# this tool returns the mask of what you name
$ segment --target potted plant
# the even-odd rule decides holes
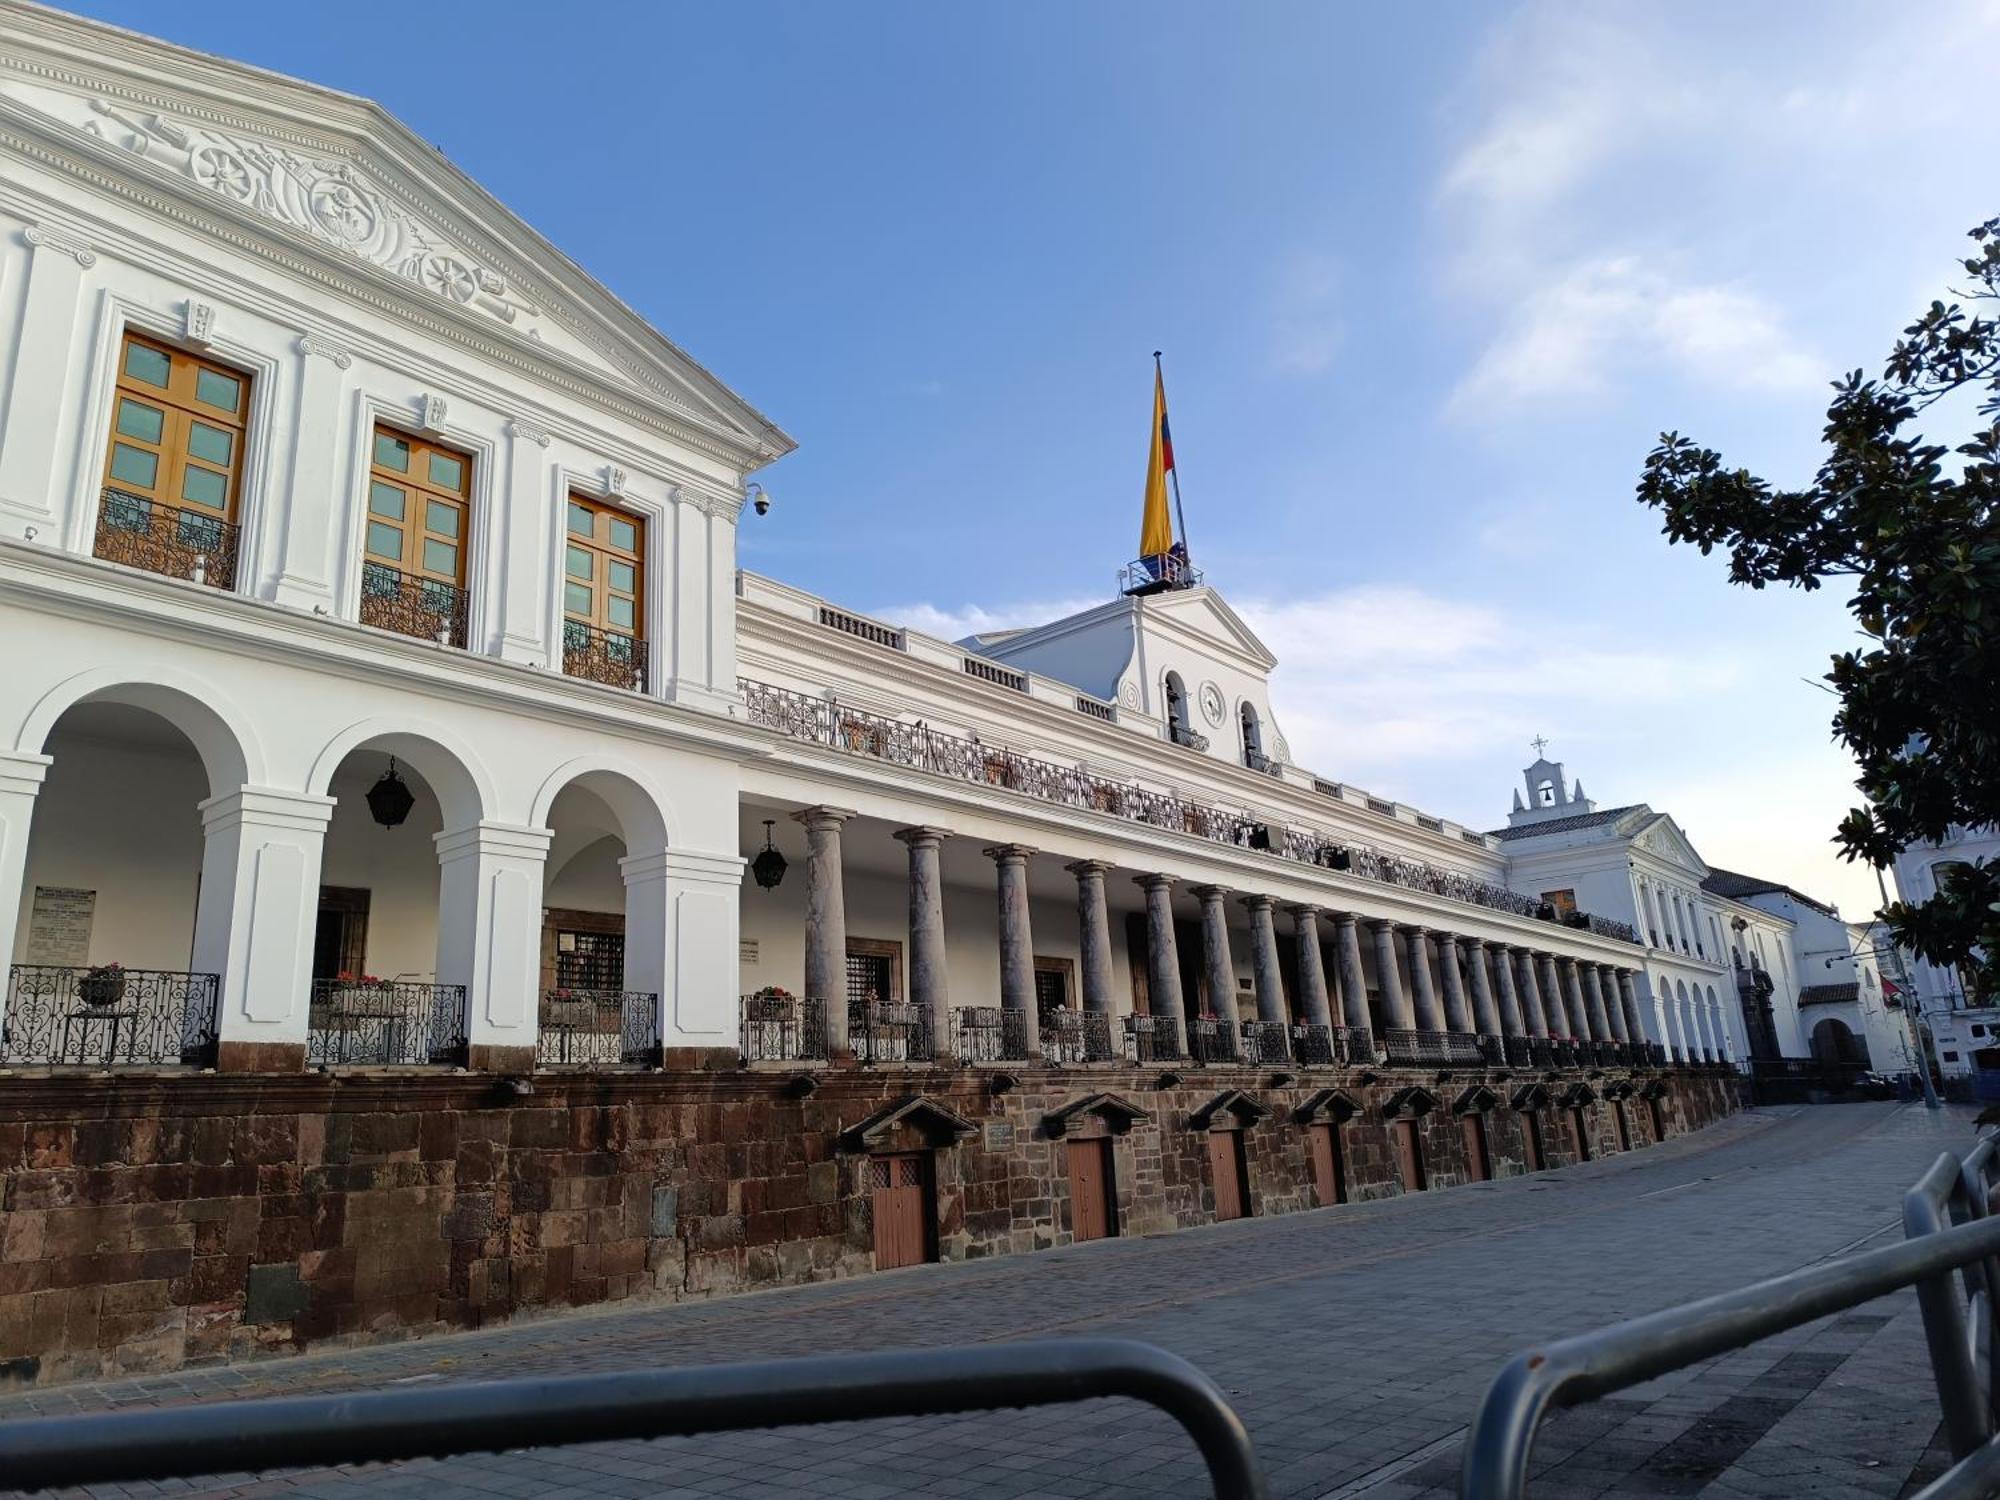
[[[113,962],[89,967],[78,981],[79,995],[83,1003],[95,1007],[107,1007],[118,1003],[125,994],[127,976],[120,963]]]

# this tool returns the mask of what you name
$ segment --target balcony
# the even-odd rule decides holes
[[[1340,1061],[1351,1066],[1370,1066],[1378,1062],[1378,1050],[1375,1037],[1368,1027],[1334,1027],[1334,1039]]]
[[[781,991],[769,990],[741,997],[741,1051],[747,1062],[770,1061],[800,1062],[826,1060],[828,1053],[825,1002],[818,1000],[802,1000]]]
[[[539,1005],[538,1067],[572,1067],[657,1066],[661,1056],[658,995],[648,992],[577,989],[545,990]]]
[[[935,1046],[928,1009],[908,1004],[850,1001],[848,1006],[849,1046],[856,1061],[865,1064],[917,1062],[928,1063],[934,1060]]]
[[[1308,1067],[1331,1066],[1337,1062],[1338,1056],[1333,1028],[1315,1024],[1295,1024],[1289,1028],[1291,1053],[1293,1058],[1299,1065]]]
[[[1504,1040],[1504,1053],[1506,1064],[1511,1067],[1525,1069],[1535,1065],[1535,1059],[1533,1055],[1533,1039],[1520,1036],[1506,1036]]]
[[[1040,1017],[1040,1032],[1043,1057],[1051,1064],[1068,1065],[1109,1062],[1116,1060],[1117,1055],[1113,1048],[1109,1015],[1104,1013],[1057,1008],[1043,1011]]]
[[[1024,1012],[1001,1007],[969,1006],[952,1011],[952,1055],[962,1062],[973,1064],[1028,1060],[1029,1055],[1026,1033],[1026,1016]]]
[[[464,986],[395,981],[334,979],[313,981],[306,1052],[309,1066],[464,1066],[467,1056],[467,1006]]]
[[[1182,1061],[1184,1057],[1178,1027],[1171,1016],[1133,1014],[1123,1018],[1125,1053],[1129,1061],[1141,1064]]]
[[[93,551],[97,558],[230,591],[235,587],[240,528],[204,512],[188,509],[109,488],[102,492]]]
[[[1182,724],[1172,722],[1169,726],[1169,736],[1172,743],[1193,750],[1205,752],[1210,748],[1210,741],[1206,736]]]
[[[649,643],[642,638],[608,631],[578,621],[564,621],[563,672],[567,675],[630,691],[646,692]]]
[[[1226,1022],[1215,1016],[1202,1016],[1192,1023],[1188,1040],[1190,1060],[1203,1064],[1234,1064],[1241,1061],[1239,1041]]]
[[[1456,1067],[1477,1067],[1482,1065],[1485,1059],[1479,1047],[1477,1036],[1470,1032],[1446,1031],[1439,1034],[1443,1042],[1447,1064]]]
[[[17,965],[12,968],[5,1015],[0,1020],[0,1066],[144,1067],[149,1066],[213,1066],[216,1052],[218,978],[215,974],[131,969],[114,966],[80,967]]]
[[[1250,770],[1273,777],[1282,777],[1283,771],[1281,763],[1257,750],[1246,750],[1244,756],[1244,765]]]
[[[1491,1067],[1504,1067],[1508,1061],[1504,1039],[1500,1036],[1491,1034],[1481,1034],[1475,1037],[1475,1045],[1481,1064]]]
[[[1406,1028],[1385,1028],[1381,1035],[1389,1065],[1437,1068],[1447,1066],[1448,1060],[1443,1037],[1438,1033]]]
[[[362,624],[449,646],[464,647],[468,641],[468,596],[465,590],[437,580],[410,575],[382,563],[364,562],[359,615]]]
[[[1289,1027],[1286,1023],[1246,1020],[1240,1023],[1242,1059],[1251,1065],[1280,1066],[1291,1062]]]

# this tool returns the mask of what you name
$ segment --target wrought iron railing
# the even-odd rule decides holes
[[[863,1063],[905,1062],[932,1062],[936,1053],[929,1008],[901,1003],[850,1001],[848,1005],[849,1047],[856,1061]]]
[[[817,999],[800,999],[787,994],[761,992],[740,997],[741,1048],[745,1061],[824,1061],[828,1055],[825,1002]]]
[[[1339,1062],[1351,1066],[1370,1066],[1378,1062],[1379,1052],[1376,1036],[1370,1028],[1343,1026],[1333,1029]]]
[[[1289,1029],[1289,1040],[1293,1059],[1302,1066],[1332,1066],[1338,1061],[1333,1029],[1328,1026],[1309,1023],[1293,1024]]]
[[[960,1061],[974,1063],[1027,1060],[1026,1014],[1022,1011],[990,1006],[968,1006],[955,1009],[950,1018],[952,1033],[951,1055]]]
[[[1045,1010],[1040,1013],[1040,1038],[1043,1057],[1050,1063],[1068,1065],[1114,1061],[1117,1055],[1113,1047],[1110,1016],[1104,1012],[1074,1010],[1064,1007]]]
[[[1451,1061],[1443,1033],[1406,1028],[1385,1028],[1380,1036],[1390,1064],[1400,1066],[1447,1067]]]
[[[1578,1066],[1578,1058],[1575,1043],[1569,1038],[1551,1038],[1549,1044],[1552,1065],[1559,1068],[1572,1068]]]
[[[1049,802],[1108,813],[1132,821],[1247,848],[1261,848],[1290,859],[1516,915],[1535,916],[1543,903],[1500,885],[1300,828],[1286,828],[1282,841],[1254,841],[1257,818],[1092,775],[1081,768],[1019,755],[1000,747],[841,705],[836,701],[746,679],[738,679],[750,721],[792,738],[872,756],[903,766],[962,780],[999,786]],[[1637,935],[1623,924],[1597,918],[1591,930],[1637,942]],[[1175,742],[1206,750],[1206,738],[1174,726]]]
[[[1442,1040],[1447,1063],[1454,1066],[1480,1066],[1484,1061],[1484,1057],[1478,1045],[1478,1037],[1473,1033],[1457,1031],[1445,1031],[1437,1034]]]
[[[12,970],[4,1016],[0,1016],[0,1066],[103,1066],[214,1065],[217,1041],[218,976],[210,973],[15,964]]]
[[[543,992],[539,1008],[538,1066],[657,1066],[661,1056],[658,997],[655,993],[611,990],[555,989]]]
[[[441,581],[408,574],[384,564],[364,562],[358,618],[362,624],[456,647],[465,647],[468,634],[468,593],[463,589]]]
[[[1134,1063],[1148,1063],[1180,1061],[1184,1058],[1178,1024],[1172,1016],[1132,1014],[1123,1018],[1125,1056]]]
[[[1521,1036],[1507,1036],[1504,1040],[1504,1053],[1506,1063],[1510,1066],[1521,1068],[1533,1066],[1535,1062],[1533,1051],[1533,1039]]]
[[[646,692],[649,645],[645,639],[599,628],[582,622],[565,620],[563,670],[566,675],[638,692]]]
[[[1242,1060],[1238,1038],[1226,1022],[1217,1017],[1205,1016],[1196,1019],[1191,1025],[1188,1040],[1189,1056],[1194,1062],[1216,1064],[1236,1063]]]
[[[1283,771],[1281,763],[1259,751],[1253,750],[1245,750],[1244,761],[1246,768],[1273,777],[1282,777]]]
[[[116,489],[105,489],[101,495],[93,553],[98,558],[227,590],[234,589],[240,537],[238,526],[197,510],[183,508]]]
[[[1507,1055],[1504,1040],[1500,1035],[1480,1034],[1475,1037],[1475,1044],[1480,1062],[1487,1066],[1499,1067],[1507,1064]]]
[[[1210,742],[1207,736],[1186,726],[1175,723],[1169,725],[1169,737],[1171,742],[1182,747],[1204,752],[1210,748]]]
[[[1289,1045],[1289,1027],[1287,1023],[1256,1020],[1240,1021],[1241,1047],[1244,1062],[1254,1065],[1280,1065],[1292,1061]]]
[[[307,1042],[307,1064],[318,1066],[363,1065],[464,1065],[467,1053],[467,1007],[465,986],[396,981],[358,981],[316,980],[312,985]]]

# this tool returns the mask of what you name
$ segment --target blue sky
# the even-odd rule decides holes
[[[1720,560],[1668,547],[1630,493],[1655,434],[1678,427],[1777,479],[1809,475],[1830,377],[1880,360],[1903,323],[1947,281],[1967,226],[2000,210],[1990,188],[2000,135],[2000,4],[1314,5],[543,5],[90,0],[77,10],[379,99],[797,437],[801,449],[763,476],[778,504],[743,526],[744,565],[941,634],[1035,619],[1106,596],[1137,541],[1153,348],[1162,349],[1195,558],[1281,655],[1276,711],[1302,764],[1473,824],[1496,824],[1538,732],[1603,805],[1641,800],[1675,814],[1712,862],[1780,876],[1863,914],[1873,885],[1827,845],[1852,779],[1825,726],[1834,700],[1808,682],[1850,637],[1838,598],[1732,591]]]

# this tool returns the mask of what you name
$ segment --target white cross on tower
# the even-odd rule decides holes
[[[1544,754],[1548,741],[1543,737],[1538,735],[1531,742],[1532,747],[1537,751],[1538,757]]]

